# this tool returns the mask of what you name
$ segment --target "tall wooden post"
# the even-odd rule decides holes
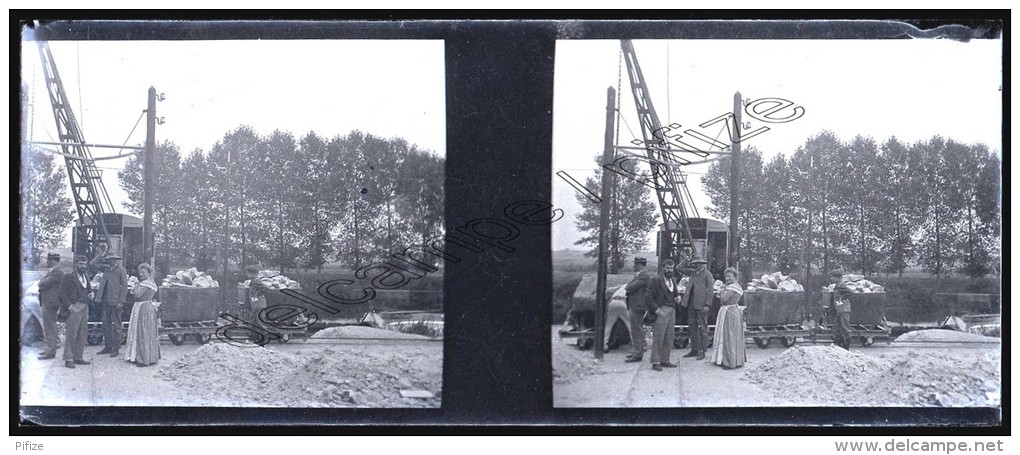
[[[814,198],[809,189],[808,194],[808,206],[807,243],[806,247],[807,253],[807,258],[804,262],[805,269],[803,282],[805,289],[805,308],[811,309],[810,297],[812,294],[811,279],[813,256],[813,213],[815,209]],[[809,151],[809,164],[808,177],[807,181],[809,186],[814,184],[813,157],[813,152]]]
[[[154,266],[154,243],[153,220],[154,186],[155,171],[154,167],[156,111],[156,89],[150,86],[148,91],[146,129],[146,137],[143,161],[144,180],[143,184],[144,188],[143,230],[143,249],[144,259],[150,266]]]
[[[229,262],[229,250],[230,240],[229,236],[230,214],[229,200],[230,192],[230,151],[227,147],[226,154],[225,175],[224,210],[225,214],[225,222],[223,228],[223,241],[222,246],[223,254],[223,282],[220,286],[223,288],[222,295],[222,303],[228,303],[228,297],[237,286],[235,282],[230,279],[228,266]]]
[[[730,244],[729,253],[729,265],[739,269],[744,282],[749,281],[750,271],[740,267],[740,246],[738,225],[739,211],[739,199],[741,156],[740,129],[742,128],[741,115],[743,107],[740,93],[736,92],[734,96],[733,114],[734,118],[735,138],[731,138],[730,195],[730,208],[729,231]]]
[[[604,330],[607,305],[606,299],[608,254],[607,249],[608,237],[610,226],[610,212],[612,205],[612,193],[614,173],[603,169],[601,181],[601,194],[602,200],[599,205],[599,240],[598,245],[599,251],[598,258],[596,300],[594,354],[596,359],[602,359],[604,351],[605,335]],[[615,151],[614,145],[613,122],[615,111],[615,88],[609,87],[607,93],[606,125],[605,141],[602,164],[613,163]]]

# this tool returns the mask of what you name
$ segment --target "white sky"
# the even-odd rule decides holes
[[[827,129],[846,141],[858,134],[874,138],[879,143],[894,135],[908,144],[937,134],[967,143],[983,143],[1001,153],[1002,103],[1000,91],[1002,40],[976,40],[966,43],[944,40],[672,40],[640,40],[633,43],[655,107],[664,126],[673,122],[698,130],[697,125],[732,110],[734,93],[739,90],[745,99],[776,97],[792,101],[805,108],[805,116],[788,124],[770,124],[771,130],[741,143],[761,150],[766,161],[781,153],[788,156],[809,137]],[[604,140],[606,89],[617,86],[621,47],[618,40],[562,40],[557,42],[554,85],[553,204],[567,213],[564,219],[553,225],[553,250],[571,248],[580,235],[574,226],[574,214],[581,210],[575,199],[576,190],[554,174],[562,169],[581,182],[593,173],[595,155],[601,156]],[[626,122],[621,122],[619,144],[641,136],[626,69],[623,63],[620,109]],[[706,217],[709,200],[702,191],[699,176],[710,165],[704,164],[688,168],[693,177],[687,182],[700,214]],[[752,121],[751,131],[765,125],[745,115],[743,121]],[[713,126],[711,137],[720,131],[720,124]],[[725,131],[719,139],[727,143]]]
[[[157,102],[157,115],[167,120],[155,130],[158,143],[168,139],[179,145],[183,156],[198,148],[206,152],[228,132],[247,124],[263,136],[277,129],[293,133],[296,139],[311,131],[329,139],[356,129],[384,137],[398,136],[445,157],[446,135],[444,46],[442,40],[250,40],[246,41],[129,41],[53,42],[49,43],[65,89],[87,142],[121,145],[146,106],[147,90],[151,86],[166,94],[166,101]],[[22,75],[26,83],[33,81],[34,116],[29,123],[31,140],[55,141],[56,129],[43,78],[36,42],[23,41]],[[115,206],[127,201],[115,174],[127,160],[98,161],[104,172],[104,183]],[[131,136],[127,145],[143,145],[145,138],[144,118]],[[113,156],[117,150],[93,148],[93,156]]]

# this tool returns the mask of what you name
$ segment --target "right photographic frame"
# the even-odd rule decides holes
[[[552,350],[553,404],[555,408],[880,407],[1001,408],[1003,80],[1002,32],[980,35],[972,29],[903,39],[614,39],[557,40],[554,83],[552,201],[565,215],[552,229]]]

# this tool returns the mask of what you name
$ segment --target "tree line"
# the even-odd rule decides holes
[[[751,146],[743,151],[740,172],[739,211],[742,269],[774,268],[788,274],[809,265],[826,270],[838,268],[863,274],[885,273],[901,275],[909,267],[918,266],[935,277],[945,277],[954,272],[971,277],[982,277],[999,270],[1001,258],[1001,165],[999,155],[982,144],[966,144],[939,136],[909,144],[892,137],[879,144],[874,139],[858,136],[845,142],[827,130],[808,139],[791,156],[778,155],[765,163],[760,151]],[[712,203],[710,214],[723,220],[729,220],[730,161],[728,157],[711,164],[701,182]]]
[[[382,138],[358,131],[329,139],[311,132],[297,139],[290,132],[275,131],[267,136],[259,135],[246,125],[229,132],[207,152],[198,149],[183,157],[174,142],[159,143],[154,158],[154,230],[157,260],[164,260],[175,266],[192,265],[203,271],[223,262],[224,253],[231,263],[264,265],[283,271],[297,268],[322,270],[323,265],[339,260],[341,266],[354,268],[386,257],[392,252],[442,233],[444,159],[401,138]],[[126,208],[140,214],[144,203],[142,155],[132,157],[118,176],[129,198]]]

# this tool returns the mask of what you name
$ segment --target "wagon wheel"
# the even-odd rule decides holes
[[[87,343],[91,346],[95,346],[103,343],[103,334],[88,334],[86,338]]]
[[[780,340],[783,346],[788,348],[794,346],[796,343],[796,337],[792,336],[783,336],[785,337],[780,337]]]
[[[170,334],[168,335],[170,340],[173,344],[178,346],[183,344],[184,342],[184,338],[185,337],[180,334]]]
[[[211,339],[211,334],[195,333],[193,335],[197,342],[201,344],[205,344],[209,342]]]
[[[287,333],[282,333],[278,339],[279,344],[280,343],[287,343],[289,342],[291,338],[291,334]]]
[[[758,347],[762,349],[766,349],[769,345],[771,342],[771,338],[768,338],[757,337],[753,338],[755,343]]]
[[[594,339],[582,338],[578,338],[576,342],[577,347],[581,350],[586,350],[592,347],[594,343]]]
[[[868,336],[864,336],[860,337],[860,339],[862,346],[869,346],[873,345],[875,341],[874,337]]]

